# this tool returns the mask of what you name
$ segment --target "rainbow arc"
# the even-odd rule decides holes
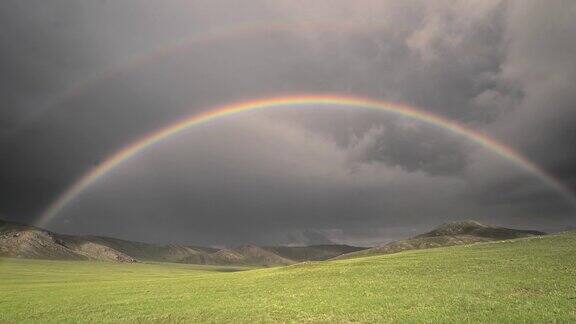
[[[290,107],[294,109],[308,108],[353,107],[359,109],[366,109],[377,110],[402,116],[423,122],[432,125],[461,136],[479,145],[496,153],[507,160],[537,177],[560,194],[576,208],[576,198],[573,192],[558,180],[547,173],[537,165],[511,148],[484,134],[459,123],[431,113],[413,107],[370,99],[332,94],[310,94],[305,95],[274,97],[229,104],[214,108],[202,113],[193,115],[159,129],[130,144],[119,150],[106,159],[99,165],[82,176],[58,197],[45,211],[40,217],[37,222],[39,226],[45,225],[55,217],[68,205],[98,179],[103,177],[118,166],[126,162],[147,148],[160,143],[167,138],[174,136],[189,128],[215,120],[239,114],[244,112],[283,107]]]

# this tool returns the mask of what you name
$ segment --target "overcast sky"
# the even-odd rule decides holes
[[[175,120],[230,102],[290,94],[329,92],[399,102],[466,124],[512,147],[571,188],[576,187],[576,1],[334,1],[257,0],[253,1],[133,0],[3,0],[0,6],[0,216],[30,224],[68,186],[119,148]],[[98,181],[48,224],[49,229],[70,233],[92,233],[152,242],[177,242],[212,245],[344,243],[370,245],[416,234],[446,221],[474,219],[496,225],[557,231],[576,225],[576,211],[553,190],[532,175],[490,151],[446,131],[385,113],[352,108],[308,109],[287,108],[243,114],[198,126],[143,152]],[[184,39],[194,40],[176,50],[167,50]]]

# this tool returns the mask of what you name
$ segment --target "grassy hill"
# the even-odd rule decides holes
[[[334,259],[345,259],[395,253],[410,250],[434,248],[494,241],[535,236],[546,235],[544,232],[529,230],[521,230],[487,225],[471,220],[446,223],[440,226],[427,233],[421,234],[408,239],[392,242],[384,245],[343,254],[334,257]]]
[[[357,321],[380,322],[384,321],[421,322],[576,322],[576,232],[566,234],[541,236],[468,245],[409,251],[393,254],[334,261],[308,262],[285,267],[226,272],[238,268],[195,266],[180,264],[160,264],[0,259],[0,322],[45,321],[63,322],[68,321],[207,321],[216,322],[299,321],[344,322]]]

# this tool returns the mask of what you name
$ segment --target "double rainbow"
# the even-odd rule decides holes
[[[210,121],[245,112],[282,107],[343,107],[353,107],[383,111],[410,118],[441,128],[468,139],[494,152],[537,177],[554,189],[576,207],[576,198],[573,192],[552,176],[548,174],[538,166],[509,147],[481,133],[456,122],[413,107],[364,98],[326,94],[310,94],[308,95],[286,96],[248,101],[221,106],[203,113],[196,114],[162,128],[119,150],[108,158],[97,167],[83,175],[52,203],[39,218],[37,224],[41,226],[46,224],[62,211],[65,207],[97,180],[145,149],[181,132],[187,129]]]

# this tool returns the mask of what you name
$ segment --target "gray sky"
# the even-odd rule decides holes
[[[0,5],[0,89],[3,101],[0,111],[0,211],[4,218],[30,223],[77,178],[123,146],[164,125],[213,106],[255,98],[293,94],[330,92],[404,103],[468,125],[514,148],[572,188],[576,188],[576,19],[576,4],[572,1],[250,1],[155,1],[5,0]],[[181,242],[212,245],[259,244],[305,244],[335,242],[369,245],[411,235],[447,221],[471,218],[499,225],[554,230],[576,225],[575,212],[554,190],[499,156],[446,131],[389,114],[358,109],[316,109],[312,107],[247,113],[196,127],[143,152],[94,184],[47,226],[51,229],[71,233],[93,233],[154,242]],[[191,35],[204,41],[151,58],[150,54]],[[216,31],[222,35],[209,38]]]

